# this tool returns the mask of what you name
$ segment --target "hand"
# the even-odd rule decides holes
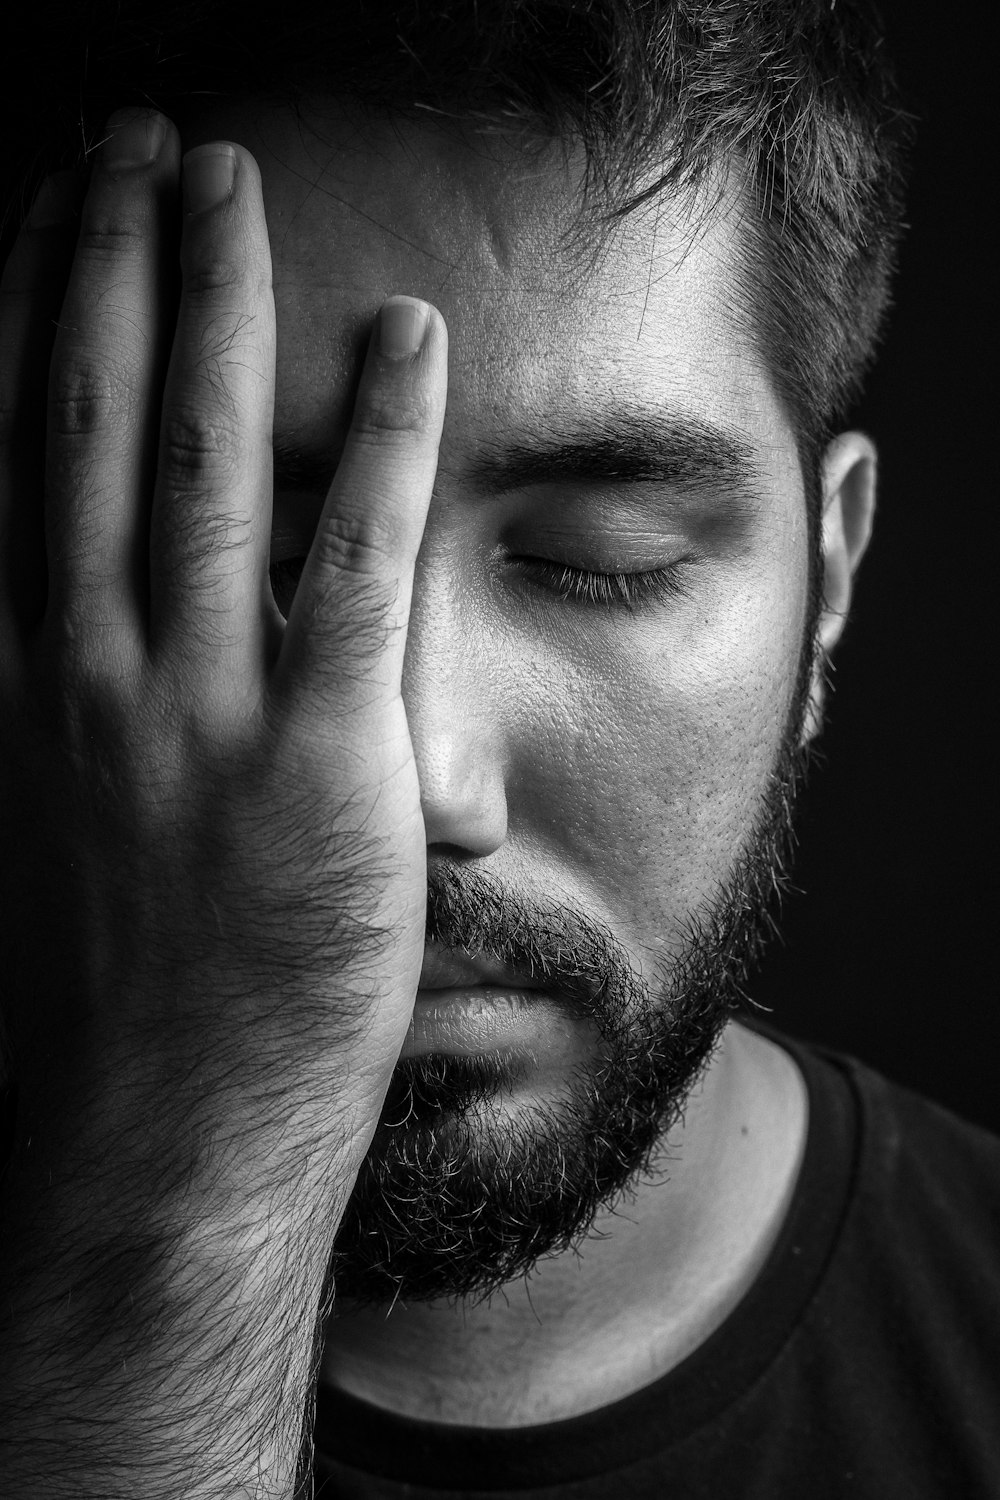
[[[150,1172],[187,1151],[247,1178],[311,1146],[341,1181],[354,1181],[408,1023],[423,951],[426,868],[418,783],[400,690],[413,571],[434,479],[446,391],[446,327],[432,308],[418,354],[398,355],[400,332],[416,324],[426,306],[401,297],[383,308],[364,370],[351,429],[286,625],[268,588],[275,335],[268,240],[257,163],[241,146],[203,146],[184,164],[184,204],[178,204],[180,137],[168,121],[158,158],[130,168],[121,163],[126,131],[112,133],[93,169],[74,250],[71,227],[24,228],[4,273],[0,378],[0,751],[4,1009],[24,1118],[60,1168],[84,1169],[84,1148]],[[179,232],[182,281],[178,300],[170,282]],[[236,173],[227,192],[220,169],[229,159]],[[379,326],[397,355],[379,353]]]

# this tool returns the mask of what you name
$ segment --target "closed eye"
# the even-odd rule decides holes
[[[632,613],[644,605],[661,604],[686,596],[687,588],[684,573],[692,559],[684,559],[660,568],[634,573],[621,573],[592,571],[537,558],[518,557],[511,559],[520,569],[565,600],[605,608],[623,607]]]
[[[691,559],[684,559],[660,568],[634,573],[608,573],[583,569],[545,559],[520,557],[511,559],[524,572],[563,599],[576,603],[609,609],[619,607],[634,613],[644,605],[663,604],[685,596],[687,592],[684,571]],[[274,560],[269,569],[271,588],[279,609],[286,619],[306,561],[305,556]]]

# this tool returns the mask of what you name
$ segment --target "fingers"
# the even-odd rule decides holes
[[[342,459],[335,474],[288,619],[274,678],[275,691],[307,714],[375,709],[399,698],[415,563],[423,534],[436,471],[447,390],[447,330],[439,311],[410,297],[392,297],[383,305],[375,326]]]
[[[245,150],[221,142],[193,151],[181,174],[180,141],[173,124],[153,112],[130,109],[114,115],[94,170],[52,357],[48,393],[45,489],[50,634],[93,664],[103,651],[118,669],[124,652],[169,668],[190,693],[217,694],[254,661],[260,678],[261,635],[277,625],[265,606],[270,515],[270,441],[273,404],[274,322],[269,250],[257,165]],[[219,164],[235,167],[234,177],[211,202],[205,190],[219,179]],[[185,212],[178,213],[179,174],[185,187]],[[179,236],[181,277],[175,271]]]
[[[49,626],[61,638],[99,630],[129,628],[131,640],[139,642],[145,605],[148,499],[154,470],[157,417],[168,333],[172,320],[175,246],[176,186],[180,147],[176,131],[163,117],[133,108],[114,115],[94,166],[52,357],[48,394],[45,488],[46,538],[50,583]]]
[[[187,153],[183,167],[182,295],[164,395],[150,537],[151,577],[150,638],[153,657],[181,664],[186,684],[215,696],[228,694],[250,675],[260,682],[264,631],[277,625],[265,608],[271,515],[271,442],[274,396],[275,327],[270,255],[258,167],[242,147],[218,141]]]
[[[80,207],[86,186],[83,173],[65,171],[54,173],[43,185],[7,261],[0,284],[0,655],[10,661],[45,610],[46,574],[41,477],[44,469],[46,391],[55,330],[72,260]]]
[[[76,642],[120,671],[124,652],[163,668],[193,706],[247,697],[277,657],[272,691],[311,716],[398,701],[414,568],[432,492],[446,399],[447,333],[439,312],[409,297],[390,298],[377,320],[344,453],[283,635],[268,587],[275,334],[269,247],[258,166],[243,147],[219,141],[187,153],[183,167],[179,298],[171,268],[176,246],[180,140],[169,120],[134,109],[114,117],[86,199],[51,358],[32,344],[32,323],[51,317],[56,300],[39,257],[17,263],[9,323],[16,331],[0,369],[7,411],[19,409],[10,392],[26,369],[37,390],[49,365],[45,428],[45,541],[49,588],[45,625],[60,643]],[[8,487],[11,498],[0,520],[8,528],[25,499]],[[30,506],[42,488],[25,481]]]

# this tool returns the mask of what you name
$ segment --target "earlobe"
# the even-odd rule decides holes
[[[872,440],[860,431],[841,433],[827,448],[822,465],[823,515],[822,519],[823,603],[818,628],[818,648],[803,739],[811,741],[821,726],[825,689],[823,679],[825,666],[842,634],[851,601],[853,577],[870,540],[875,508],[877,471],[877,453]]]

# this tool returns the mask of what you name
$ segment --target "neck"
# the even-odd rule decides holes
[[[688,1104],[683,1123],[663,1142],[667,1179],[638,1184],[634,1200],[601,1214],[579,1253],[566,1252],[539,1263],[530,1275],[481,1306],[396,1303],[391,1309],[338,1307],[327,1329],[321,1380],[393,1411],[420,1419],[494,1427],[528,1425],[582,1414],[636,1391],[676,1366],[721,1324],[756,1279],[787,1215],[804,1148],[807,1110],[804,1082],[787,1052],[733,1023]]]

